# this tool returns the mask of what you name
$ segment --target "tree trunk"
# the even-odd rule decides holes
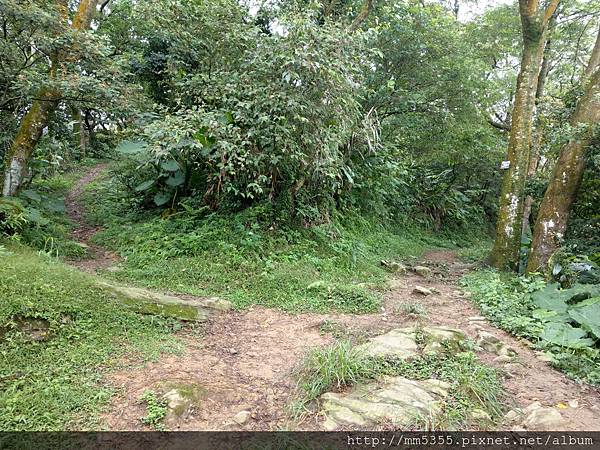
[[[600,123],[600,101],[598,97],[600,93],[600,69],[598,67],[585,85],[585,91],[571,117],[570,124],[575,128],[586,124],[585,130],[569,140],[561,150],[550,181],[543,198],[535,225],[532,246],[527,268],[528,273],[544,269],[553,253],[559,249],[566,230],[571,208],[577,193],[583,174],[585,166],[585,153],[594,136],[593,125]]]
[[[22,120],[13,142],[6,156],[2,196],[14,196],[19,190],[27,178],[30,160],[36,145],[44,130],[48,125],[49,116],[56,108],[60,99],[60,93],[53,89],[43,88],[39,93]],[[89,29],[94,12],[96,11],[97,0],[81,0],[72,23],[72,28],[79,31]],[[58,66],[62,56],[60,51],[52,55],[49,77],[52,81],[57,75]],[[65,21],[68,17],[66,3],[60,2],[57,6],[61,15]]]
[[[490,256],[490,263],[500,269],[518,270],[524,203],[524,192],[530,160],[532,129],[535,110],[535,96],[546,42],[548,23],[558,5],[558,0],[553,0],[544,11],[538,11],[538,0],[519,0],[523,37],[523,48],[512,115],[512,122],[507,153],[507,159],[510,164],[504,175],[502,183],[494,248]]]

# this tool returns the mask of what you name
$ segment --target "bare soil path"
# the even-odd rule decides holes
[[[313,414],[299,424],[290,420],[289,407],[295,392],[294,371],[304,354],[312,348],[325,345],[335,339],[332,327],[355,336],[371,336],[415,324],[415,319],[398,307],[404,302],[419,303],[428,310],[427,324],[454,327],[462,330],[475,341],[480,329],[495,335],[518,352],[519,367],[510,369],[495,360],[496,355],[483,352],[477,353],[481,359],[501,371],[505,389],[517,407],[524,408],[536,401],[547,407],[561,406],[560,412],[564,420],[563,430],[600,430],[600,390],[574,382],[539,359],[530,347],[485,321],[471,322],[469,318],[480,314],[458,286],[457,281],[473,267],[457,259],[453,251],[431,251],[424,256],[421,263],[434,269],[438,276],[424,278],[411,272],[392,280],[379,313],[364,315],[334,314],[303,314],[291,315],[275,310],[256,306],[240,312],[232,311],[214,317],[200,330],[184,330],[178,334],[186,347],[182,355],[162,355],[158,361],[147,363],[137,360],[123,361],[123,368],[108,374],[104,382],[118,391],[102,420],[109,430],[148,430],[139,420],[145,413],[145,406],[139,401],[143,392],[171,382],[200,386],[203,400],[169,428],[183,430],[236,430],[321,429],[322,417]],[[67,212],[77,226],[73,236],[90,247],[91,259],[72,263],[83,270],[92,271],[114,263],[116,255],[87,243],[98,228],[87,226],[79,199],[85,185],[98,177],[104,166],[98,164],[78,182],[67,198]],[[434,290],[435,295],[423,296],[412,292],[416,284]],[[241,411],[249,411],[249,418],[240,425],[232,419]],[[499,429],[514,429],[513,425],[501,424]]]
[[[65,203],[66,213],[75,226],[71,234],[72,239],[86,246],[88,253],[85,258],[69,260],[69,263],[83,271],[94,273],[99,269],[103,269],[114,265],[118,260],[118,255],[90,242],[91,237],[102,228],[89,225],[85,219],[85,209],[81,202],[81,197],[86,186],[98,178],[107,166],[104,162],[93,167],[80,179],[75,184],[65,198]]]

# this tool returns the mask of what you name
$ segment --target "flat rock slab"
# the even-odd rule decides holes
[[[379,381],[359,386],[346,393],[326,393],[321,396],[322,410],[326,418],[323,427],[328,430],[372,427],[385,423],[390,423],[397,427],[410,427],[418,418],[436,416],[441,412],[440,402],[448,395],[449,384],[435,379],[416,381],[400,377],[386,377]]]
[[[110,290],[122,298],[124,303],[132,307],[139,312],[145,314],[153,314],[176,318],[177,320],[202,322],[207,320],[209,316],[217,311],[224,311],[231,308],[230,303],[225,300],[213,297],[207,298],[183,298],[151,291],[145,289],[115,285],[102,281],[98,281],[99,285]]]
[[[357,347],[357,350],[368,357],[379,358],[391,358],[395,359],[406,360],[419,356],[420,352],[415,328],[401,328],[394,329],[385,334],[374,337],[367,342]],[[448,353],[446,352],[455,353],[462,351],[466,345],[466,335],[460,330],[444,327],[425,327],[420,330],[423,340],[423,354]]]
[[[395,329],[385,334],[374,337],[364,344],[357,347],[357,350],[363,354],[370,357],[383,358],[408,359],[417,356],[419,351],[416,339],[414,328],[404,328],[402,329]]]

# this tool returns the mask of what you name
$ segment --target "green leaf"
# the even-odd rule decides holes
[[[564,322],[568,319],[568,315],[563,313],[557,313],[559,312],[543,309],[537,309],[531,312],[533,318],[541,320],[545,322]]]
[[[169,202],[171,200],[172,196],[170,192],[164,191],[159,191],[154,197],[154,203],[158,206],[162,206]]]
[[[595,343],[591,338],[585,338],[587,333],[582,329],[572,327],[570,324],[553,322],[546,323],[546,325],[540,336],[540,338],[547,342],[565,347],[574,348],[582,348],[591,346]]]
[[[174,160],[167,160],[160,163],[162,169],[169,172],[174,172],[180,169],[179,164]]]
[[[596,297],[584,301],[570,309],[568,312],[569,316],[578,323],[586,330],[593,334],[596,338],[600,339],[600,297]]]
[[[46,225],[50,222],[44,217],[43,217],[40,211],[34,208],[27,208],[26,210],[27,218],[29,221],[35,223],[39,225]]]
[[[147,148],[147,143],[141,141],[137,141],[123,140],[115,149],[115,151],[121,154],[129,155],[139,153],[143,151]]]
[[[24,190],[22,193],[23,196],[35,202],[40,202],[41,198],[40,194],[33,190],[29,189],[28,190]]]
[[[564,295],[557,289],[558,283],[549,284],[543,289],[532,293],[531,296],[533,303],[542,309],[554,311],[561,313],[566,313],[568,307],[566,300],[570,297]]]
[[[174,173],[166,180],[166,184],[170,186],[175,187],[179,186],[183,184],[185,180],[185,177],[182,171],[178,170],[178,171]]]
[[[48,210],[52,212],[55,212],[60,213],[65,211],[65,204],[64,199],[50,199],[43,203],[43,206]]]
[[[148,190],[155,182],[155,180],[148,180],[146,181],[141,183],[133,189],[137,192],[140,192]]]

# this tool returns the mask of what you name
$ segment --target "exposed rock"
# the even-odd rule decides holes
[[[403,329],[395,329],[385,334],[374,337],[367,342],[357,347],[357,350],[370,357],[381,357],[403,359],[408,359],[418,355],[418,347],[415,339],[415,333],[413,328],[405,328]]]
[[[106,268],[106,272],[107,271],[111,273],[115,273],[123,271],[123,267],[119,266],[110,266]]]
[[[523,424],[528,430],[545,431],[555,431],[564,427],[563,419],[560,413],[556,409],[550,408],[536,408],[528,414],[523,423]]]
[[[517,355],[517,352],[513,348],[508,346],[497,337],[489,332],[483,330],[479,330],[478,335],[479,337],[476,344],[477,345],[482,348],[486,351],[499,355],[503,355],[511,357]]]
[[[422,295],[426,296],[431,295],[433,294],[432,290],[429,289],[421,286],[419,286],[418,285],[414,287],[413,292],[413,293]]]
[[[420,276],[425,277],[423,278],[428,278],[432,276],[433,272],[429,267],[419,265],[413,267],[413,271]]]
[[[537,351],[536,354],[536,358],[541,361],[546,362],[553,362],[553,360],[552,356],[542,351]]]
[[[141,313],[162,315],[186,321],[206,321],[210,315],[217,311],[227,310],[231,308],[231,304],[225,300],[214,297],[206,298],[182,298],[150,291],[145,289],[114,285],[98,280],[98,284],[112,291],[123,299],[125,303]]]
[[[482,409],[474,409],[468,413],[468,420],[470,423],[484,427],[488,427],[493,425],[493,421],[491,417],[487,412]]]
[[[516,358],[506,355],[501,355],[494,358],[493,361],[500,364],[507,364],[512,363],[515,359]]]
[[[528,414],[538,409],[542,408],[542,404],[540,402],[536,401],[529,405],[524,409],[524,413],[527,414]]]
[[[388,422],[397,427],[409,427],[417,418],[435,416],[441,412],[440,401],[448,395],[449,384],[437,380],[415,381],[400,377],[385,377],[381,381],[359,386],[346,393],[326,393],[321,396],[322,406],[326,419],[323,425],[326,430],[333,430],[349,427],[373,427],[383,422]]]
[[[469,317],[468,320],[470,322],[485,322],[486,320],[487,319],[483,316],[471,316],[473,317]]]
[[[522,412],[512,409],[505,414],[504,418],[504,422],[508,424],[512,423],[522,416]]]
[[[510,378],[514,378],[515,377],[523,374],[525,370],[525,368],[522,364],[518,363],[509,363],[504,365],[503,370],[506,375]]]
[[[201,386],[197,384],[172,381],[162,383],[161,390],[166,391],[163,395],[163,399],[166,401],[167,411],[165,418],[165,424],[172,426],[182,419],[188,416],[191,412],[193,408],[199,406],[205,394],[205,389]]]
[[[407,267],[401,263],[397,262],[382,260],[380,264],[390,271],[396,273],[401,274],[405,274],[407,271]]]
[[[466,347],[467,336],[461,331],[456,329],[445,327],[426,327],[421,330],[424,336],[425,344],[423,351],[424,354],[436,354],[449,352],[453,353],[457,353],[464,350]]]
[[[251,416],[251,412],[246,410],[245,410],[238,412],[233,418],[233,420],[236,424],[241,425],[245,424],[250,418]]]

